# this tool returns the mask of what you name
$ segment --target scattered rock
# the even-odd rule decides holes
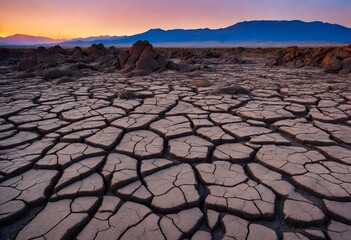
[[[63,77],[71,77],[75,75],[76,75],[72,70],[64,69],[51,69],[46,72],[43,77],[45,81],[46,80],[51,80]]]
[[[322,63],[322,67],[326,72],[331,73],[336,73],[342,69],[342,64],[340,59],[330,55],[327,55],[324,59]]]
[[[25,59],[21,61],[18,65],[19,70],[29,72],[27,71],[31,71],[35,69],[35,68],[38,64],[37,60],[31,59]]]
[[[192,81],[192,85],[196,87],[208,87],[212,85],[210,81],[206,79],[201,79],[203,80],[194,80]]]
[[[98,69],[94,66],[83,63],[75,63],[77,64],[73,64],[68,67],[68,69],[73,70],[89,69],[94,71],[98,71]]]
[[[123,89],[125,90],[121,90],[118,95],[120,97],[118,98],[125,99],[132,99],[137,98],[137,96],[134,91]]]
[[[351,72],[351,57],[343,59],[342,64],[342,70],[346,72],[344,73],[348,73]]]
[[[103,44],[99,43],[101,44],[94,44],[88,48],[87,47],[86,53],[87,51],[88,55],[95,55],[102,56],[106,54],[107,53],[107,49],[105,48]]]
[[[189,64],[183,63],[181,63],[177,65],[177,70],[180,72],[184,73],[191,72],[195,70],[195,67],[194,67]]]
[[[47,51],[49,54],[65,54],[66,52],[66,50],[61,47],[62,46],[56,45],[55,46],[48,48]]]

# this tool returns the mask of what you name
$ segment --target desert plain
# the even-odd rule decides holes
[[[41,47],[32,49],[0,49],[0,239],[194,239],[255,239],[259,240],[268,239],[351,239],[351,46],[331,47],[248,48],[202,49],[153,48],[148,42],[137,42],[131,49],[96,45],[86,48]]]

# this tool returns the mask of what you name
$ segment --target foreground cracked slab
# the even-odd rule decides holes
[[[179,209],[183,209],[190,206],[196,206],[199,204],[200,198],[199,194],[197,190],[197,182],[195,178],[195,174],[193,170],[190,165],[186,164],[180,164],[155,173],[149,176],[145,177],[146,186],[150,191],[153,196],[151,206],[157,209],[169,212],[173,210]]]
[[[164,136],[168,139],[173,138],[180,137],[191,134],[193,131],[191,128],[189,120],[186,117],[182,116],[174,116],[172,117],[167,117],[164,119],[155,122],[150,125],[150,130],[152,130]]]
[[[304,148],[300,147],[289,146],[285,146],[265,145],[257,152],[256,157],[258,162],[266,166],[271,168],[276,171],[281,172],[288,175],[293,175],[302,174],[308,171],[304,166],[308,163],[312,163],[321,161],[326,160],[323,155],[316,151],[310,151]]]
[[[238,217],[230,215],[225,215],[222,220],[221,220],[224,227],[225,235],[224,234],[224,239],[236,239],[240,240],[249,239],[255,240],[262,239],[270,239],[274,240],[278,238],[274,230],[271,229],[262,225],[251,223],[251,224],[247,221]]]
[[[332,200],[338,200],[351,201],[351,166],[349,166],[338,163],[327,161],[320,163],[316,163],[306,164],[306,170],[307,170],[304,174],[295,176],[292,178],[294,182],[300,186],[307,191],[308,191],[315,195]]]
[[[320,208],[311,201],[306,198],[296,191],[296,188],[292,184],[285,180],[281,174],[273,171],[259,164],[255,163],[250,163],[248,166],[248,170],[251,176],[256,179],[261,183],[272,190],[276,195],[284,198],[285,200],[283,204],[283,217],[282,219],[287,225],[295,227],[319,225],[324,221],[325,216]]]
[[[273,192],[264,186],[254,181],[250,180],[246,183],[241,183],[233,187],[230,187],[218,185],[213,185],[207,186],[209,193],[205,200],[205,203],[209,208],[221,211],[228,211],[229,213],[236,214],[242,217],[253,219],[272,218],[274,214],[275,209],[274,208],[275,198],[276,198]]]
[[[33,132],[21,131],[16,134],[15,135],[1,141],[0,142],[0,149],[3,149],[17,146],[25,143],[39,138],[39,135]]]
[[[294,118],[294,115],[290,112],[284,109],[291,105],[285,102],[271,102],[263,101],[265,102],[257,101],[250,101],[245,107],[239,108],[236,112],[240,117],[245,118],[257,120],[267,122],[272,122],[284,119],[287,119]],[[301,107],[304,109],[303,105]],[[295,104],[298,106],[300,105]]]
[[[270,129],[262,127],[251,126],[251,125],[247,123],[242,122],[240,123],[232,123],[226,124],[222,126],[224,130],[226,130],[228,133],[233,135],[236,139],[243,140],[249,139],[254,136],[258,136],[258,135],[270,133],[272,132]]]
[[[248,180],[248,178],[242,166],[237,164],[232,164],[228,162],[221,161],[217,161],[212,164],[205,163],[196,165],[196,169],[202,182],[206,185],[217,185],[224,186],[233,187]]]
[[[37,168],[52,169],[56,169],[65,168],[74,163],[84,158],[95,156],[104,155],[105,151],[99,148],[92,147],[88,145],[80,143],[71,143],[73,144],[65,143],[59,143],[49,150],[46,155],[42,158],[35,164]]]
[[[89,218],[89,214],[97,207],[98,198],[94,197],[87,197],[83,198],[76,198],[74,201],[70,200],[63,200],[56,202],[49,202],[47,206],[24,228],[19,233],[16,238],[17,240],[33,238],[52,239],[60,239],[69,238],[77,234],[77,233],[85,224]]]
[[[332,141],[327,133],[315,127],[311,124],[296,123],[295,125],[291,126],[284,126],[279,128],[279,131],[292,137],[296,139],[296,141],[307,144],[318,145],[333,145],[335,141]]]
[[[54,140],[49,138],[45,138],[35,142],[31,144],[25,144],[12,149],[3,153],[0,158],[1,159],[0,164],[0,179],[4,179],[13,176],[17,173],[17,174],[22,173],[26,170],[30,168],[37,160],[41,158],[42,154],[54,146]]]
[[[217,146],[213,154],[213,159],[216,160],[220,160],[229,161],[234,163],[247,162],[250,160],[254,153],[253,149],[250,148],[243,145],[239,143],[235,143],[231,144],[225,144]]]
[[[269,59],[256,57],[255,49],[183,49],[159,49],[173,58],[180,56],[195,65],[195,71],[187,73],[167,71],[142,77],[127,77],[111,68],[110,53],[102,57],[101,62],[94,62],[94,56],[87,60],[102,71],[81,70],[81,77],[69,82],[43,80],[39,77],[17,78],[16,62],[0,69],[0,239],[104,239],[213,239],[278,240],[299,239],[349,239],[351,232],[351,91],[350,76],[327,74],[313,68],[266,67]],[[67,55],[52,55],[63,68],[69,67]],[[233,63],[239,51],[244,64]],[[206,87],[192,85],[207,81]]]
[[[104,129],[103,129],[86,139],[85,142],[95,147],[99,147],[108,150],[114,147],[121,137],[122,135],[122,130],[118,128],[112,127],[108,127]]]
[[[125,134],[120,143],[116,148],[117,151],[140,158],[144,158],[161,157],[163,152],[163,139],[158,135],[153,132],[145,130],[140,130]]]
[[[190,136],[173,139],[169,141],[169,153],[171,157],[179,160],[182,161],[191,163],[192,162],[197,162],[204,161],[207,159],[210,149],[213,148],[213,144],[210,142],[199,137],[192,135]]]

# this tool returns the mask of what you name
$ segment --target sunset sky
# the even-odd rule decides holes
[[[177,28],[219,28],[228,26],[240,21],[253,20],[297,19],[307,21],[313,21],[317,20],[340,24],[351,28],[351,0],[345,0],[175,0],[171,1],[165,0],[0,0],[0,36],[2,37],[18,33],[62,39],[103,35],[130,35],[142,32],[152,28],[172,29]]]

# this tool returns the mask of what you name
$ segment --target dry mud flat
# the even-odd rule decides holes
[[[350,239],[351,232],[351,75],[324,74],[319,68],[306,68],[268,67],[266,59],[249,55],[244,64],[219,57],[193,60],[195,64],[201,62],[198,70],[188,73],[166,71],[142,77],[135,76],[127,78],[122,73],[95,71],[76,80],[58,84],[39,77],[13,78],[19,74],[11,67],[0,67],[0,239],[7,239],[252,239]],[[124,98],[118,96],[123,92]]]

